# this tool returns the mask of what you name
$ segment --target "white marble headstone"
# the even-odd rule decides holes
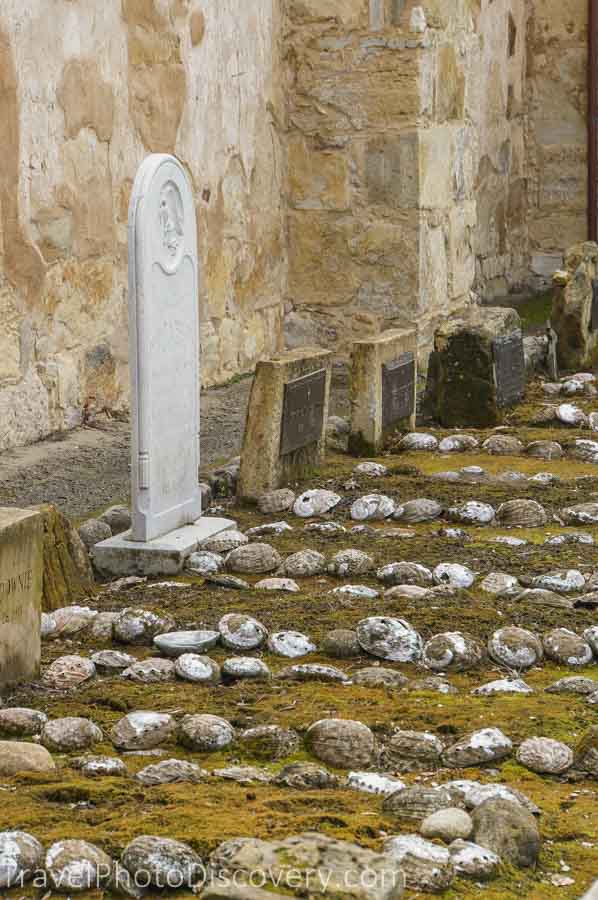
[[[132,529],[128,539],[135,541],[149,541],[197,520],[201,514],[201,497],[198,483],[200,411],[198,277],[196,218],[191,188],[181,164],[171,155],[153,154],[143,162],[136,177],[129,212],[129,323],[132,429]]]

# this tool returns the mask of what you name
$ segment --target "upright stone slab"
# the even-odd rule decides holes
[[[438,328],[435,334],[434,350],[430,357],[426,393],[425,411],[445,427],[485,427],[499,424],[503,421],[505,410],[522,399],[525,391],[525,364],[520,316],[514,309],[473,307],[469,318],[449,319]]]
[[[348,449],[357,456],[374,454],[382,448],[386,436],[396,428],[414,429],[416,417],[417,373],[417,333],[415,329],[387,331],[375,338],[355,342],[352,347],[351,364],[351,430]]]
[[[568,252],[565,259],[565,269],[556,273],[554,277],[555,289],[551,319],[551,324],[558,337],[557,354],[558,364],[562,369],[577,371],[598,367],[598,245],[590,241],[573,246]]]
[[[129,210],[129,324],[132,430],[132,530],[95,546],[93,554],[95,565],[104,574],[170,574],[181,569],[184,559],[203,540],[233,523],[211,518],[201,519],[201,497],[198,479],[200,418],[198,257],[194,197],[183,167],[175,157],[156,153],[145,160],[136,177]]]
[[[43,566],[43,527],[41,515],[36,511],[7,508],[0,508],[0,690],[16,683],[35,679],[39,672],[41,649],[40,637]]]
[[[255,500],[264,492],[278,487],[285,482],[300,478],[322,461],[325,443],[325,427],[327,418],[331,377],[332,351],[308,348],[284,353],[267,361],[258,363],[248,406],[240,469],[238,493],[241,499]]]

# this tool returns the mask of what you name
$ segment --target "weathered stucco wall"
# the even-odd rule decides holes
[[[528,130],[526,145],[528,156],[529,240],[532,276],[535,283],[541,286],[562,263],[564,251],[574,244],[587,238],[587,106],[588,0],[529,0],[527,101],[528,107]]]
[[[280,70],[280,17],[278,0],[223,0],[210,4],[197,0],[64,0],[3,0],[0,9],[0,118],[3,136],[0,170],[0,449],[34,440],[53,431],[78,424],[89,408],[124,406],[128,401],[126,302],[127,206],[135,171],[147,152],[174,152],[187,167],[196,193],[202,266],[201,277],[203,381],[210,384],[250,369],[259,357],[278,348],[286,270],[282,190],[285,163],[280,133],[285,121]]]

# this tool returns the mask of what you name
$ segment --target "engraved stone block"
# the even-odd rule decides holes
[[[396,428],[411,430],[415,427],[417,380],[417,332],[413,330],[389,330],[376,338],[354,342],[352,349],[351,405],[352,410],[349,450],[356,455],[371,455],[381,448],[387,435]]]
[[[7,508],[0,508],[0,689],[18,682],[35,679],[39,673],[40,655],[40,632],[43,565],[43,525],[41,515],[36,511]]]

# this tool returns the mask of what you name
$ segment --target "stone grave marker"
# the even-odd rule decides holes
[[[371,339],[354,342],[351,357],[351,430],[349,440],[349,450],[356,455],[371,455],[382,449],[387,434],[400,427],[411,431],[415,427],[417,387],[417,333],[415,329],[394,329]]]
[[[558,336],[557,356],[559,367],[565,370],[579,371],[595,368],[598,364],[598,244],[586,242],[573,246],[567,253],[565,259],[565,269],[556,273],[554,277],[555,289],[551,318],[551,324]]]
[[[40,633],[43,568],[43,525],[41,515],[37,511],[8,508],[0,508],[0,690],[14,684],[36,678],[39,672],[41,649]]]
[[[426,412],[445,427],[482,427],[500,424],[503,420],[505,410],[523,398],[525,390],[525,362],[520,318],[516,310],[505,308],[488,308],[474,307],[469,317],[446,320],[435,332],[434,350],[429,361],[425,406]]]
[[[183,168],[175,157],[154,153],[143,162],[135,180],[129,212],[129,333],[132,425],[132,531],[95,545],[93,559],[100,572],[112,574],[171,574],[181,569],[185,558],[203,541],[233,524],[227,520],[201,516],[201,497],[198,478],[199,464],[200,409],[198,259],[195,209],[192,191]]]
[[[284,353],[269,360],[258,363],[249,401],[241,459],[238,492],[240,499],[255,500],[263,493],[278,487],[284,482],[300,478],[323,459],[331,377],[331,351],[307,348]]]

